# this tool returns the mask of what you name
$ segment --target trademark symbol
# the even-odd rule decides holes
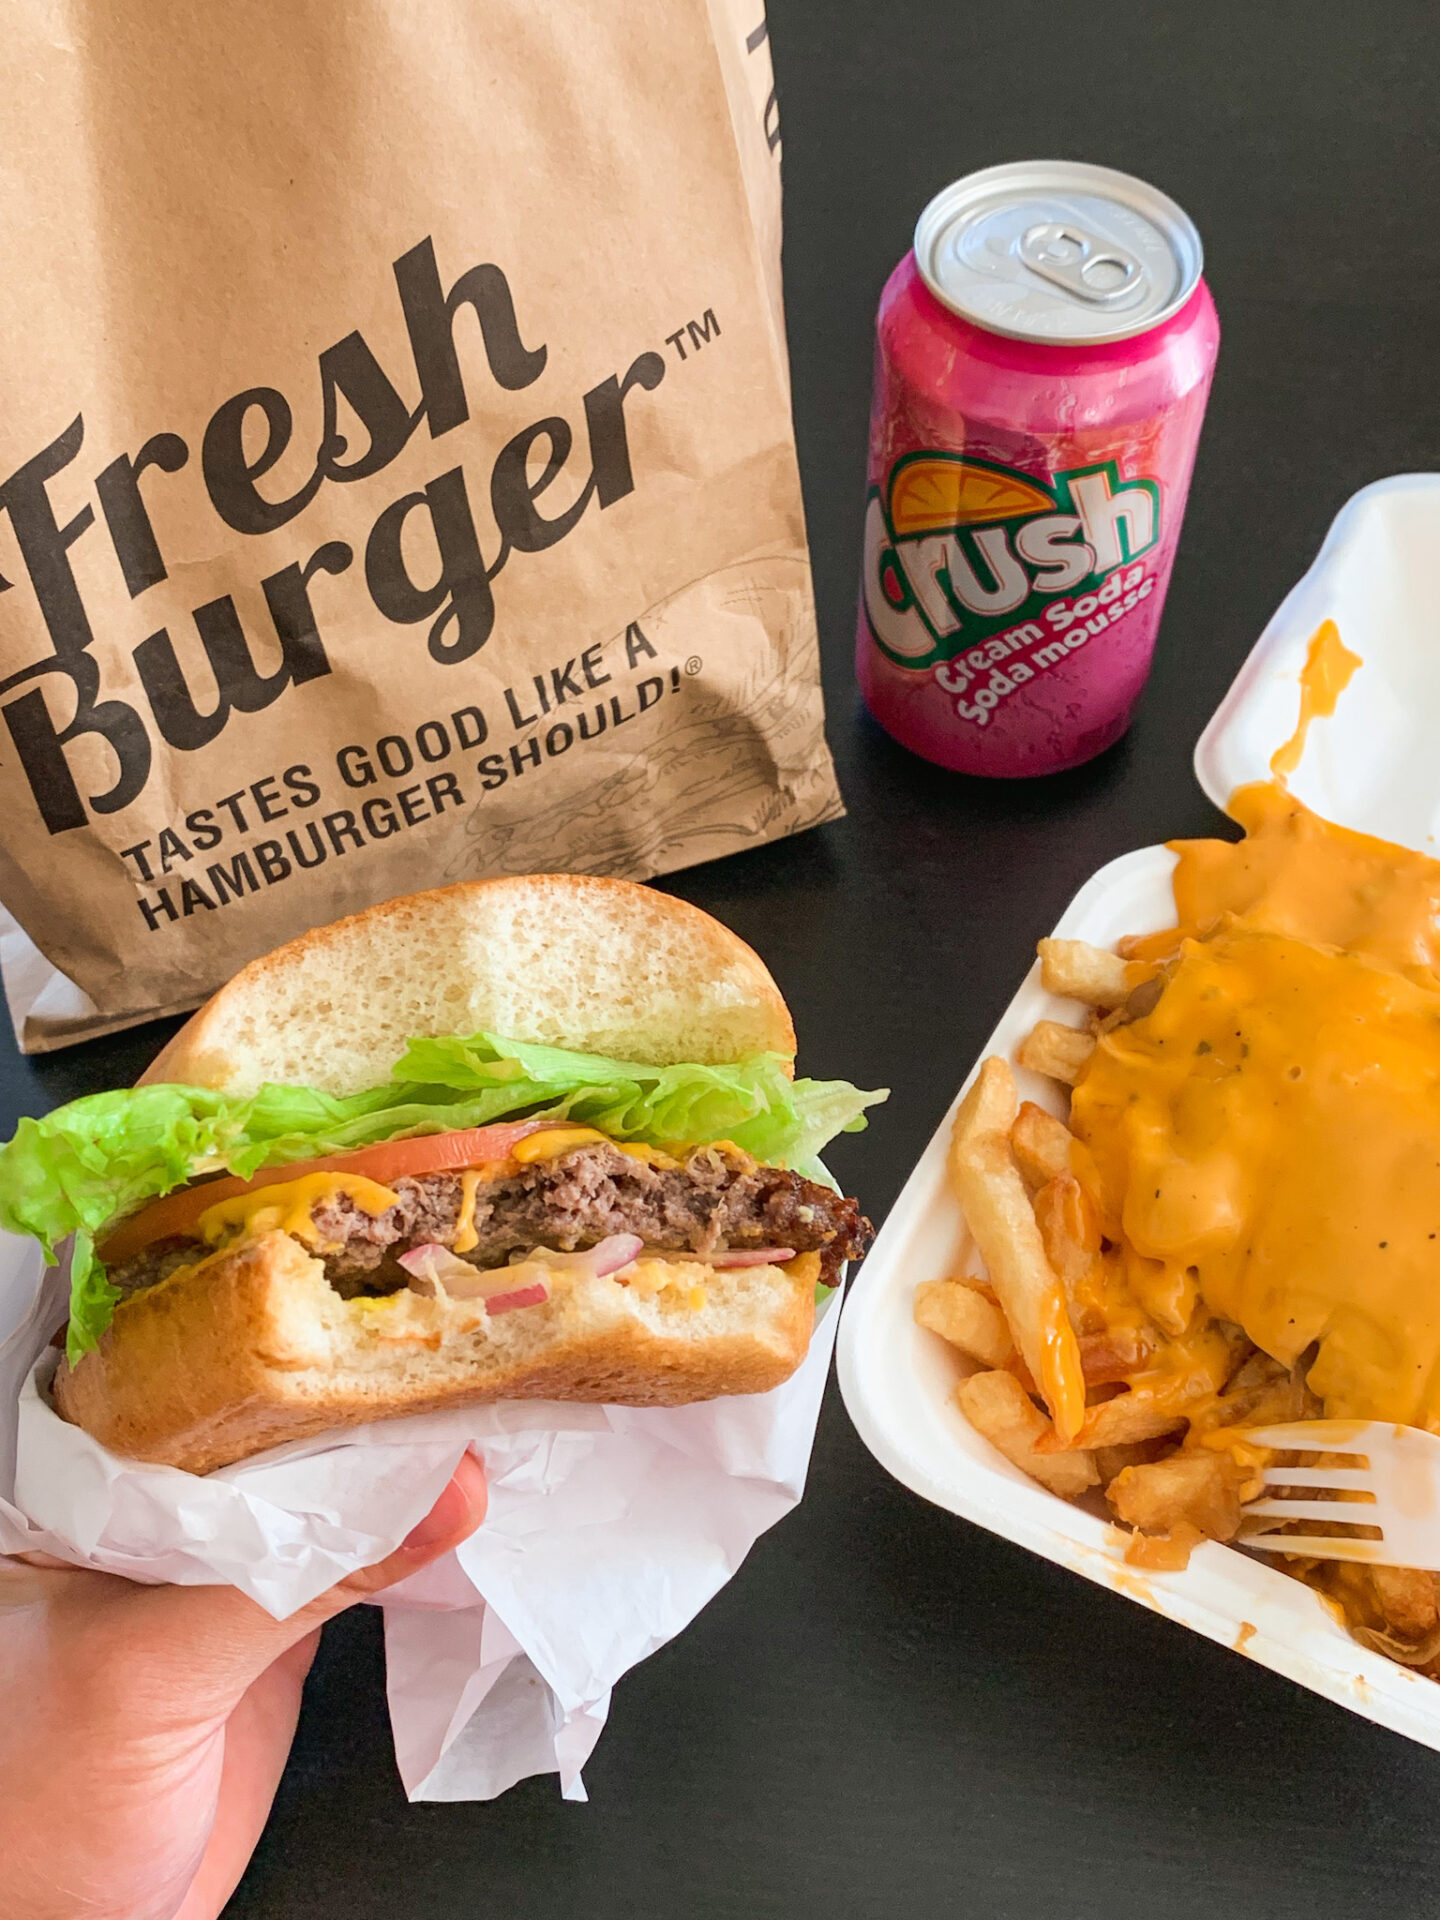
[[[685,674],[690,677],[694,677],[701,672],[703,664],[701,657],[693,655],[687,658],[684,667]]]
[[[688,337],[690,352],[699,352],[702,347],[720,336],[721,328],[713,309],[706,309],[700,321],[690,320],[666,338],[666,342],[672,347],[682,362],[688,357],[686,342]]]

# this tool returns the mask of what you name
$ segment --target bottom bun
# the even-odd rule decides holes
[[[553,1399],[656,1407],[769,1390],[791,1376],[806,1352],[813,1325],[818,1256],[806,1253],[786,1265],[719,1270],[697,1261],[641,1257],[622,1282],[565,1271],[544,1303],[491,1317],[480,1299],[433,1298],[406,1290],[380,1298],[344,1300],[326,1281],[322,1262],[279,1230],[218,1254],[122,1301],[98,1350],[57,1371],[52,1392],[58,1412],[118,1454],[202,1473],[329,1428],[504,1399]]]

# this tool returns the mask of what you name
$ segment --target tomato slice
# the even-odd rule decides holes
[[[107,1266],[122,1263],[160,1239],[191,1236],[201,1215],[222,1200],[316,1172],[347,1172],[387,1185],[400,1177],[459,1170],[507,1159],[520,1139],[561,1122],[528,1120],[381,1143],[344,1155],[294,1162],[260,1171],[249,1181],[232,1176],[183,1188],[155,1201],[120,1224],[97,1249],[98,1256]]]

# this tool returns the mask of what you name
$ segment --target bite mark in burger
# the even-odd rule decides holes
[[[815,1177],[814,1154],[882,1095],[792,1077],[793,1029],[778,990],[753,952],[698,909],[629,883],[538,876],[465,885],[390,903],[304,937],[242,971],[176,1036],[138,1089],[72,1102],[0,1147],[0,1222],[54,1244],[76,1233],[68,1355],[53,1383],[56,1408],[116,1451],[201,1472],[330,1426],[499,1398],[563,1398],[663,1405],[774,1387],[797,1367],[811,1336],[815,1298],[869,1242],[860,1208]]]

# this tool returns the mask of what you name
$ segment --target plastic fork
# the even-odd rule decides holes
[[[1440,1572],[1440,1438],[1422,1429],[1379,1422],[1316,1420],[1244,1430],[1246,1441],[1294,1454],[1325,1453],[1362,1456],[1354,1465],[1314,1467],[1272,1464],[1263,1469],[1264,1487],[1299,1490],[1299,1497],[1262,1497],[1247,1504],[1237,1543],[1258,1551]],[[1273,1524],[1322,1521],[1378,1530],[1378,1539],[1271,1531]],[[1344,1500],[1325,1496],[1344,1493]]]

